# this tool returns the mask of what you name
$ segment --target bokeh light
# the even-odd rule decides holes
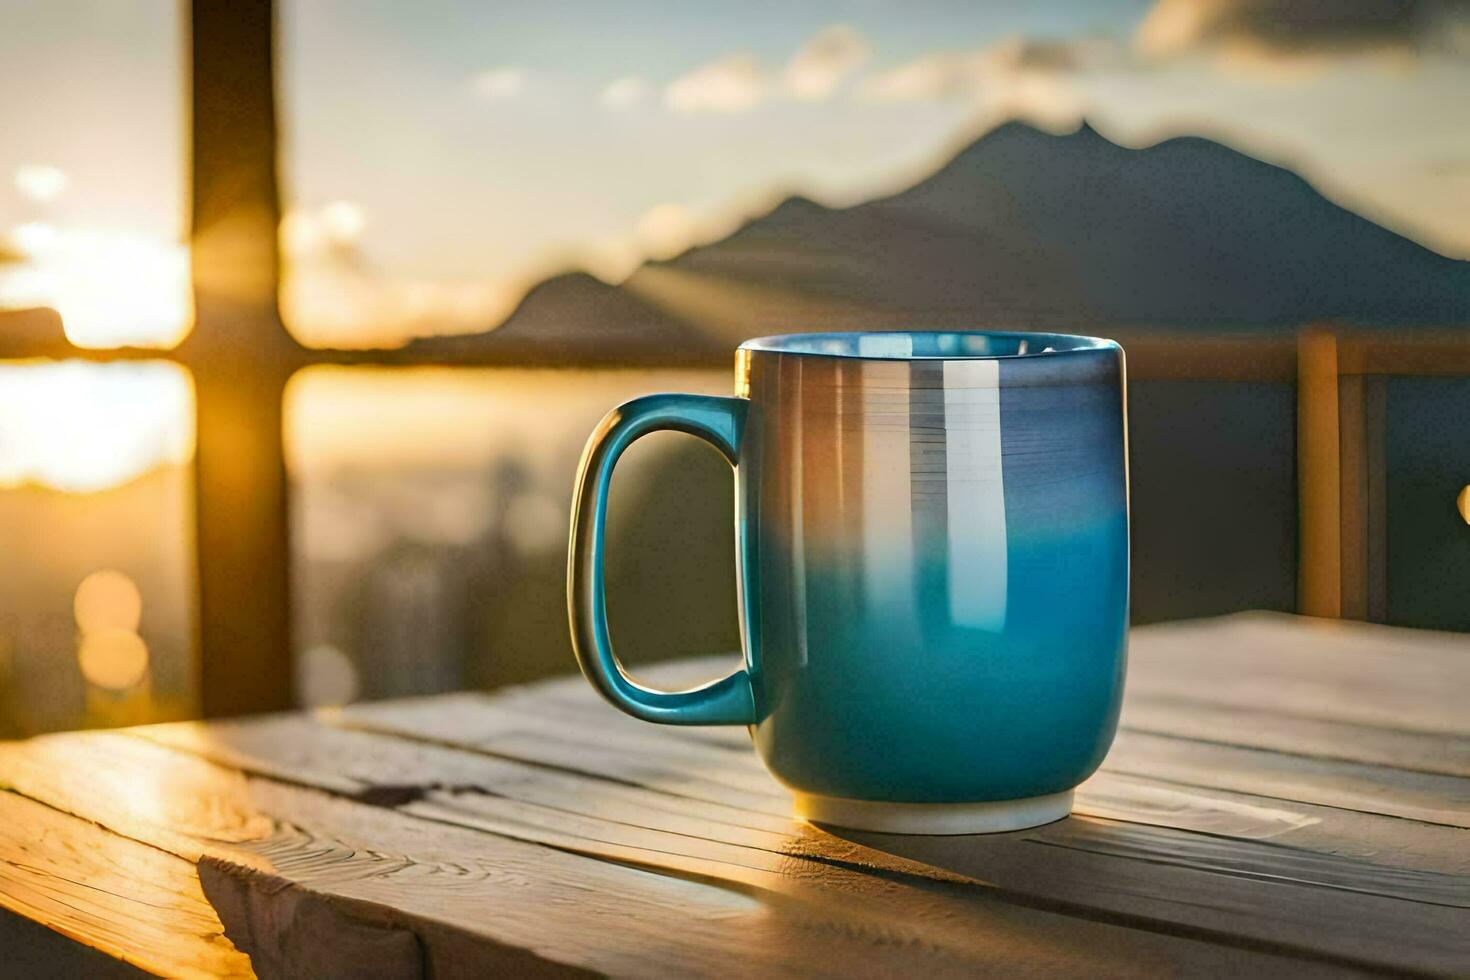
[[[74,614],[79,629],[85,634],[99,633],[109,630],[137,631],[141,617],[142,601],[138,587],[128,575],[114,569],[104,569],[88,575],[77,588],[73,603]]]
[[[127,574],[113,569],[103,569],[88,575],[79,585],[73,599],[74,616],[81,635],[77,655],[82,674],[90,684],[115,691],[122,691],[136,686],[146,675],[149,663],[149,652],[146,644],[136,631],[141,620],[142,600],[138,587]]]
[[[323,707],[344,705],[356,699],[360,688],[357,669],[348,656],[338,648],[329,644],[321,644],[305,650],[297,659],[296,691],[298,702],[304,707]]]
[[[90,684],[119,692],[134,687],[142,680],[148,670],[149,654],[146,644],[137,633],[123,629],[109,629],[84,635],[78,649],[78,660],[83,675]]]

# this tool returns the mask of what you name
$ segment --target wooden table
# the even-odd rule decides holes
[[[0,747],[0,906],[0,971],[104,975],[141,969],[167,975],[464,976],[545,974],[827,976],[1262,974],[1304,976],[1361,972],[1470,973],[1470,637],[1250,614],[1135,630],[1123,728],[1103,770],[1080,789],[1075,817],[1035,830],[986,837],[912,838],[812,827],[788,818],[788,799],[760,767],[742,730],[653,728],[614,713],[577,677],[491,695],[467,694],[357,706],[344,711],[58,735]],[[709,661],[665,666],[649,676],[669,683],[718,669]]]

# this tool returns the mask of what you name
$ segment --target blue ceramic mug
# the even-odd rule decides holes
[[[569,559],[569,610],[574,648],[584,674],[611,704],[644,721],[688,725],[745,724],[771,773],[794,792],[799,816],[842,826],[907,833],[970,833],[1016,829],[1056,820],[1070,812],[1073,789],[1100,765],[1114,734],[1124,680],[1129,566],[1123,351],[1113,341],[1051,334],[918,332],[794,335],[748,341],[737,352],[736,398],[664,393],[632,400],[608,414],[586,444],[575,491]],[[710,441],[734,466],[744,669],[695,690],[661,693],[632,681],[614,656],[605,613],[603,551],[609,483],[619,455],[637,437],[660,428],[688,432]]]

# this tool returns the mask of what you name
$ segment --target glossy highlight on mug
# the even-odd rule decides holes
[[[586,576],[594,541],[574,533],[570,582],[574,635],[585,672],[610,700],[640,717],[678,723],[746,723],[767,766],[811,810],[879,824],[922,826],[910,805],[935,803],[935,826],[973,818],[977,830],[1008,827],[1045,813],[1097,767],[1111,742],[1121,699],[1127,619],[1128,537],[1122,351],[1112,342],[1059,335],[954,333],[791,335],[748,342],[737,355],[737,399],[661,405],[662,425],[700,433],[689,412],[727,416],[737,483],[736,517],[746,669],[705,691],[664,695],[625,688]],[[590,444],[583,470],[610,475],[612,462],[599,449],[633,429],[616,421]],[[576,515],[599,510],[598,494],[583,474]],[[663,696],[693,699],[660,717]],[[1013,801],[1010,817],[987,804]]]

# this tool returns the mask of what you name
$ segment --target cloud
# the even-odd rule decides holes
[[[1030,71],[1062,73],[1101,68],[1115,64],[1121,59],[1123,52],[1115,40],[1105,36],[1089,36],[1066,40],[1040,39],[1016,36],[1002,41],[988,49],[988,62],[992,72],[1011,74]]]
[[[335,251],[350,251],[358,245],[368,222],[366,210],[358,203],[346,199],[329,203],[318,209],[290,208],[283,217],[281,224],[281,236],[288,255],[294,258],[309,258]]]
[[[1078,104],[1076,93],[1089,77],[1133,75],[1157,66],[1158,62],[1204,53],[1218,66],[1269,81],[1288,81],[1327,68],[1334,58],[1361,54],[1393,56],[1396,60],[1428,53],[1470,57],[1470,0],[1157,0],[1128,45],[1100,35],[1059,40],[1014,37],[983,49],[932,52],[866,79],[858,90],[859,97],[878,103],[974,101],[1026,113],[1035,110],[1065,117]]]
[[[650,94],[652,88],[649,82],[640,76],[625,76],[611,82],[601,91],[600,100],[604,107],[616,110],[628,109],[643,103]]]
[[[54,200],[68,187],[69,179],[66,173],[54,166],[43,164],[25,164],[15,169],[14,180],[15,186],[22,196],[35,203],[44,204]]]
[[[1034,87],[1069,73],[1114,64],[1121,56],[1117,43],[1105,38],[1085,38],[1074,41],[1039,40],[1013,37],[983,49],[931,53],[869,78],[858,91],[865,100],[881,103],[933,102],[959,100],[995,100],[1007,98],[1018,86]]]
[[[481,98],[494,101],[511,99],[520,94],[524,88],[526,80],[525,73],[520,69],[513,67],[499,67],[479,73],[473,80],[472,85],[475,94]]]
[[[1128,45],[1104,36],[1088,36],[1061,40],[1014,37],[983,49],[932,52],[866,79],[858,90],[859,97],[878,103],[973,101],[1026,114],[1035,111],[1062,117],[1073,111],[1088,77],[1133,75],[1157,67],[1159,62],[1205,54],[1215,66],[1268,81],[1287,81],[1316,74],[1336,58],[1361,54],[1390,56],[1397,62],[1431,52],[1470,58],[1470,0],[1157,0]]]
[[[748,111],[768,101],[785,97],[808,102],[820,102],[831,98],[846,80],[871,58],[872,48],[866,39],[849,24],[833,24],[824,27],[802,44],[779,75],[769,69],[753,56],[745,53],[730,54],[700,67],[676,79],[664,90],[664,103],[679,113],[715,112],[736,113]]]
[[[765,70],[755,58],[747,54],[739,53],[727,56],[703,66],[676,79],[666,88],[664,95],[665,104],[676,112],[685,113],[709,112],[736,113],[751,110],[766,97],[768,85]]]
[[[872,47],[856,29],[847,24],[835,24],[825,27],[801,46],[787,66],[784,75],[787,91],[796,98],[805,101],[822,101],[830,98],[842,83],[871,57]]]
[[[1464,53],[1470,6],[1465,0],[1159,0],[1141,23],[1135,41],[1139,52],[1154,59],[1201,52],[1237,57],[1286,58],[1362,53],[1416,54],[1435,49]]]
[[[882,103],[927,102],[972,98],[983,81],[983,52],[933,52],[874,76],[866,81],[861,88],[861,94],[867,100]]]

